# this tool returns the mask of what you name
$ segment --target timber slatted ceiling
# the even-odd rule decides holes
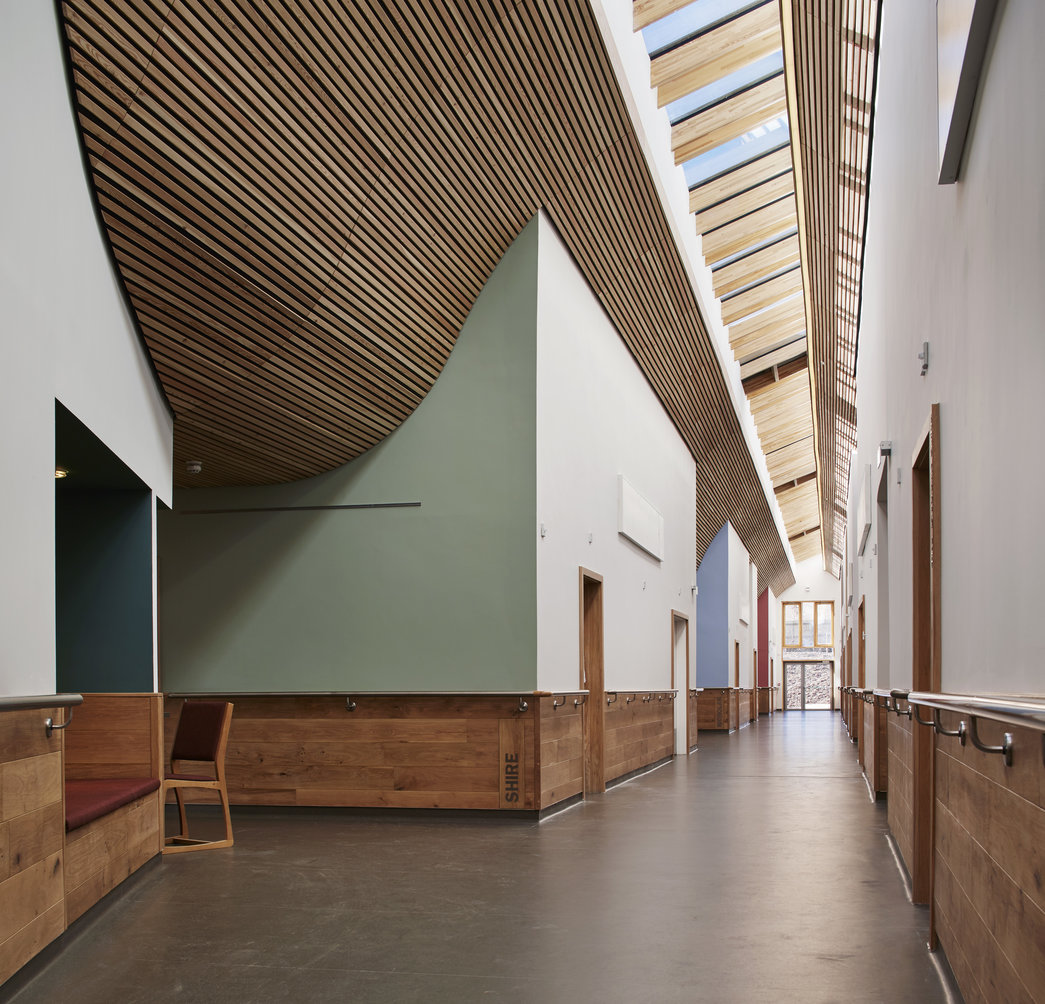
[[[657,90],[658,106],[675,107],[671,133],[674,160],[697,175],[690,189],[690,206],[706,263],[713,268],[713,285],[736,359],[743,364],[743,380],[774,489],[815,473],[809,374],[779,371],[809,349],[804,337],[806,308],[791,144],[785,140],[738,160],[730,145],[754,143],[787,125],[785,72],[773,69],[773,56],[783,52],[777,1],[745,4],[740,0],[716,22],[701,25],[698,4],[655,31],[676,39],[651,52],[651,86]],[[789,537],[801,536],[810,525],[790,508],[780,510]],[[725,168],[709,175],[700,163],[709,156],[724,156]],[[652,23],[648,5],[639,0],[635,6],[636,27]],[[795,451],[796,441],[807,445]]]
[[[769,454],[800,439],[812,434],[812,416],[809,410],[808,375],[802,371],[754,391],[749,396],[752,412],[764,450]]]
[[[727,519],[734,524],[764,579],[779,592],[793,580],[790,565],[589,5],[585,4],[446,3],[243,0],[65,0],[62,7],[78,113],[100,211],[133,309],[175,415],[175,481],[189,459],[205,465],[193,485],[275,483],[316,474],[352,459],[387,435],[416,407],[437,377],[476,298],[514,238],[539,209],[545,209],[696,458],[698,557]],[[779,102],[784,82],[778,74],[745,100],[749,105]],[[635,17],[661,17],[679,4],[643,1]],[[725,134],[733,128],[720,111],[703,120]]]
[[[763,4],[737,17],[725,21],[651,60],[651,85],[657,89],[658,104],[662,107],[719,79],[780,48],[780,26],[776,0],[767,0]]]
[[[716,293],[720,298],[754,282],[766,275],[800,263],[798,235],[791,235],[780,239],[756,251],[743,256],[725,265],[721,266],[713,272],[713,284]]]
[[[788,74],[789,108],[798,138],[795,155],[799,206],[799,232],[808,279],[806,292],[819,478],[819,493],[825,565],[837,574],[845,548],[845,511],[851,451],[856,441],[855,360],[859,318],[860,290],[880,3],[875,0],[782,0],[785,58]]]
[[[790,540],[790,545],[797,561],[803,561],[821,554],[823,545],[821,531],[818,529],[807,534],[803,534]]]

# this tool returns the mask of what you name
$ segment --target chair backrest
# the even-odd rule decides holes
[[[171,760],[207,761],[216,762],[222,753],[233,704],[221,701],[186,701],[183,705],[171,751]]]

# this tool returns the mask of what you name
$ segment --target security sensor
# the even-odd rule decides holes
[[[199,461],[187,461],[185,467],[188,474],[196,475],[202,473],[202,463]]]

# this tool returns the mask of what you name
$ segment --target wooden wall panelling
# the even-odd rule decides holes
[[[204,461],[194,485],[275,483],[315,474],[344,463],[387,435],[418,405],[438,375],[474,301],[514,238],[540,208],[547,212],[696,459],[698,559],[727,519],[734,523],[764,581],[780,593],[794,578],[713,348],[590,7],[572,4],[425,7],[411,3],[316,3],[300,10],[268,1],[224,7],[188,0],[161,16],[147,4],[67,0],[61,5],[78,114],[98,204],[133,310],[175,414],[175,471],[191,458]],[[655,0],[637,18],[667,9]]]
[[[84,695],[84,704],[77,709],[72,723],[65,732],[65,776],[69,778],[126,778],[161,777],[163,750],[162,695],[154,693],[136,694],[112,694],[95,693]]]
[[[1040,733],[981,720],[978,729],[985,744],[999,744],[1003,730],[1014,732],[1016,755],[1008,768],[1000,756],[982,753],[969,743],[962,747],[956,739],[941,737],[936,746],[934,917],[936,932],[966,1001],[1045,1001],[1045,885],[1042,881],[1042,858],[1045,845],[1045,796]],[[941,723],[948,729],[956,729],[960,716],[944,712]]]
[[[672,756],[674,743],[674,704],[669,693],[659,692],[632,693],[620,692],[616,701],[606,708],[605,778],[607,783]]]
[[[65,895],[66,924],[71,924],[110,891],[160,852],[161,841],[159,792],[155,791],[68,833],[66,844]]]
[[[699,717],[700,709],[699,692],[691,688],[688,692],[688,711],[687,718],[688,740],[687,750],[691,751],[696,748],[699,738]]]
[[[869,782],[873,785],[874,764],[876,753],[874,743],[876,735],[875,730],[874,705],[865,701],[860,701],[861,722],[860,741],[858,749],[858,759]]]
[[[913,856],[913,817],[912,728],[920,728],[904,716],[890,714],[888,726],[888,773],[890,784],[888,804],[888,822],[890,830],[909,874],[911,873]]]
[[[705,688],[697,693],[698,728],[702,730],[727,731],[731,729],[730,720],[731,692],[730,688]]]
[[[380,807],[497,809],[502,807],[503,743],[521,744],[522,795],[513,808],[537,810],[536,700],[528,700],[528,710],[520,713],[518,697],[437,695],[355,696],[356,710],[346,711],[346,697],[329,695],[239,695],[224,698],[235,702],[226,762],[230,802],[236,804],[309,805]],[[167,751],[171,747],[180,698],[168,698]]]
[[[48,717],[61,722],[69,710],[53,708],[0,712],[0,904],[0,984],[6,980],[65,929],[64,886],[64,844],[65,826],[62,781],[62,731],[46,736],[44,722]]]
[[[891,716],[887,709],[876,705],[875,726],[875,744],[874,789],[877,794],[886,795],[889,789],[889,781],[888,768],[889,764],[888,743],[889,720]]]
[[[567,798],[583,794],[583,741],[581,708],[574,705],[574,696],[552,696],[540,697],[540,724],[539,759],[540,799],[539,808],[545,809]],[[563,702],[559,707],[554,706],[559,701]]]

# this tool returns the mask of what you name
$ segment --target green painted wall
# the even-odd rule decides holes
[[[159,514],[161,689],[176,692],[277,692],[327,690],[531,690],[536,688],[536,364],[537,228],[533,220],[506,253],[477,301],[438,380],[417,410],[387,440],[346,466],[307,481],[263,488],[190,490],[177,494],[175,512]],[[204,514],[187,511],[279,506],[325,506],[420,501],[419,508]]]

